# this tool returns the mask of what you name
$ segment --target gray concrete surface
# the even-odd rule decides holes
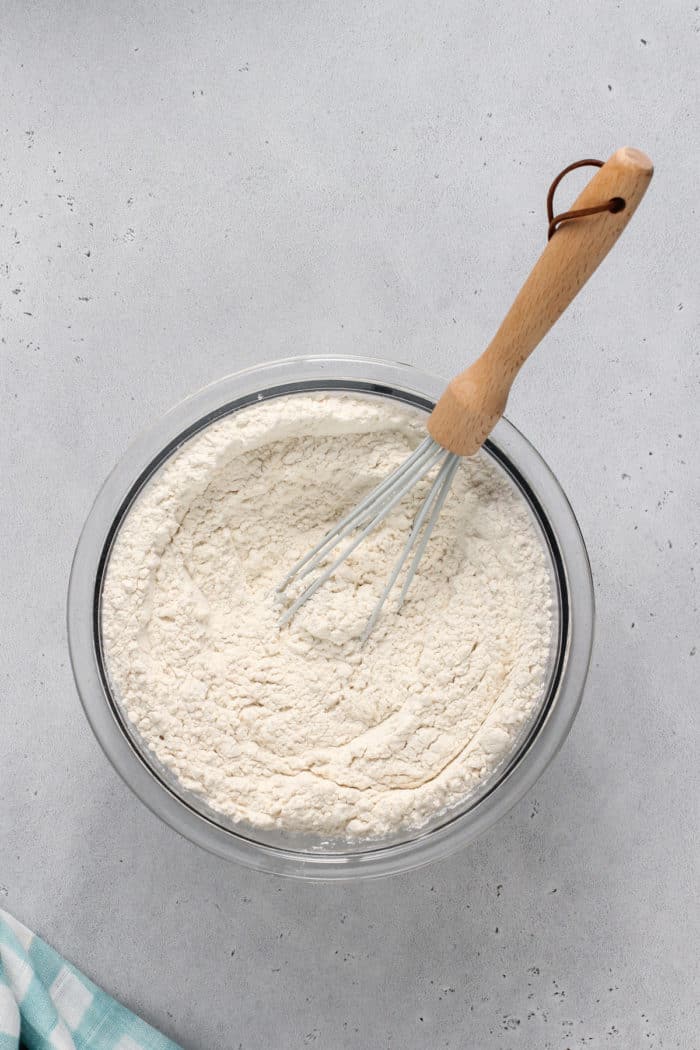
[[[189,1048],[471,1049],[697,1047],[697,796],[699,423],[697,82],[700,16],[693,0],[485,4],[446,0],[182,2],[4,0],[0,12],[0,310],[2,385],[2,733],[0,737],[0,904],[36,929],[101,984]],[[627,143],[647,149],[657,164],[656,182],[626,238],[527,368],[512,397],[508,414],[542,450],[570,496],[589,545],[598,600],[598,641],[584,706],[562,754],[528,797],[475,846],[417,873],[366,885],[307,885],[260,876],[206,855],[160,824],[116,777],[91,736],[72,684],[64,627],[66,583],[75,542],[97,486],[138,430],[190,391],[244,365],[302,351],[356,352],[417,362],[448,376],[483,347],[544,239],[546,185],[564,163]]]

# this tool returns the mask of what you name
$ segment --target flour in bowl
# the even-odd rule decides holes
[[[550,574],[541,539],[523,498],[486,453],[462,462],[403,609],[397,615],[391,598],[364,649],[358,641],[430,482],[418,487],[282,630],[274,589],[293,563],[366,493],[402,461],[425,436],[425,416],[399,403],[380,398],[321,393],[293,395],[260,402],[214,423],[184,444],[145,486],[121,524],[107,567],[102,600],[103,647],[112,687],[135,728],[160,762],[217,812],[252,826],[310,833],[324,837],[375,838],[418,826],[467,797],[502,763],[542,700],[553,632]]]

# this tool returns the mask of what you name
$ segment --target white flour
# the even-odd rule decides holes
[[[501,762],[541,698],[552,633],[549,573],[542,545],[523,500],[485,454],[463,462],[400,616],[390,601],[364,650],[357,643],[426,487],[420,488],[281,631],[273,591],[285,571],[353,504],[406,457],[424,435],[424,417],[391,401],[336,395],[297,395],[255,405],[207,428],[176,453],[139,496],[119,531],[105,578],[102,620],[108,670],[129,717],[158,759],[218,811],[258,827],[305,831],[325,836],[374,837],[421,824],[470,793]]]

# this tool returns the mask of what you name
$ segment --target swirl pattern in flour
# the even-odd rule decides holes
[[[465,798],[501,763],[541,700],[552,640],[551,574],[540,536],[523,498],[485,453],[462,463],[401,614],[394,613],[391,599],[364,650],[357,642],[428,485],[419,486],[282,631],[273,590],[290,565],[415,447],[425,434],[422,414],[387,399],[336,394],[302,394],[259,403],[211,425],[177,451],[143,489],[121,525],[107,566],[102,605],[103,643],[111,682],[132,723],[159,760],[215,810],[253,826],[307,832],[325,837],[372,838],[418,826]]]

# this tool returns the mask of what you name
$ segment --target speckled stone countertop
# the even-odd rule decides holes
[[[698,537],[700,361],[697,294],[697,70],[700,16],[692,1],[565,4],[428,2],[260,3],[55,4],[5,0],[0,15],[3,73],[0,133],[0,362],[2,373],[2,731],[0,735],[0,902],[108,989],[190,1049],[202,1050],[444,1048],[484,1050],[697,1047],[698,920],[687,904],[697,880]],[[67,579],[76,538],[100,482],[138,430],[192,390],[242,366],[299,352],[351,352],[406,360],[450,376],[484,346],[545,238],[544,196],[552,175],[572,159],[607,154],[625,142],[647,150],[657,164],[655,182],[623,241],[524,371],[507,413],[543,452],[572,500],[589,547],[598,601],[597,641],[587,695],[570,739],[529,797],[472,847],[412,875],[359,885],[308,885],[257,875],[205,854],[159,823],[116,777],[91,735],[73,686],[63,625]]]

